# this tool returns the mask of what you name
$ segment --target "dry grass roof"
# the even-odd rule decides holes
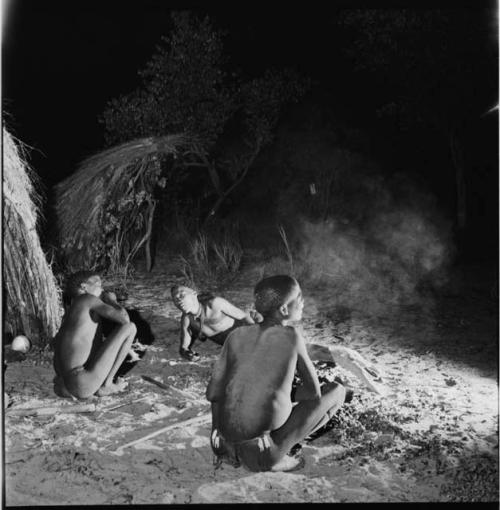
[[[40,212],[41,198],[35,187],[37,177],[26,162],[26,152],[22,143],[16,139],[3,126],[3,219],[4,223],[3,270],[5,310],[4,327],[14,334],[26,334],[35,344],[42,337],[46,340],[54,336],[59,326],[62,314],[60,291],[53,273],[41,245],[37,230],[37,224]]]
[[[202,152],[194,140],[184,135],[180,134],[160,137],[136,139],[100,152],[85,159],[78,167],[75,173],[61,182],[56,187],[56,210],[61,244],[66,254],[68,263],[75,268],[95,268],[100,254],[95,250],[103,250],[104,220],[106,209],[111,203],[116,203],[123,198],[139,191],[150,191],[154,185],[158,170],[158,160],[160,156],[170,155],[177,159],[189,160]],[[118,218],[118,221],[124,221],[128,218]]]

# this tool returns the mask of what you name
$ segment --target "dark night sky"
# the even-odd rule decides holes
[[[178,8],[191,4],[162,1],[123,2],[114,0],[77,2],[46,0],[12,0],[4,11],[3,56],[3,109],[12,115],[11,127],[20,139],[43,152],[46,158],[33,153],[33,163],[48,181],[55,181],[72,169],[86,155],[103,147],[102,131],[96,120],[108,99],[129,92],[138,84],[137,73],[151,55],[161,36],[167,33],[171,24],[169,5]],[[247,2],[246,6],[197,9],[201,13],[208,13],[218,26],[228,31],[225,47],[229,52],[231,61],[241,64],[249,72],[258,72],[269,65],[295,65],[312,76],[324,78],[329,66],[324,64],[325,52],[330,61],[335,61],[335,45],[326,40],[333,19],[331,11],[293,8],[256,9]]]
[[[357,7],[354,2],[334,3],[318,2],[294,4],[275,2],[195,3],[145,0],[139,1],[97,0],[76,1],[58,0],[11,0],[3,5],[2,87],[3,111],[10,115],[9,126],[14,135],[34,148],[31,163],[49,187],[72,172],[83,158],[104,148],[103,131],[97,120],[109,99],[130,91],[138,85],[137,71],[145,65],[162,35],[169,33],[171,9],[187,8],[208,14],[218,27],[228,31],[225,42],[231,61],[250,73],[258,73],[267,67],[292,65],[311,77],[332,97],[342,97],[339,107],[363,124],[363,111],[368,119],[373,117],[369,85],[352,79],[353,74],[341,58],[341,47],[351,42],[339,39],[334,28],[336,10],[342,6]],[[494,114],[484,122],[492,140],[497,136],[498,115]],[[498,44],[496,38],[496,21],[486,19],[493,45]],[[497,101],[496,93],[484,98],[484,108],[492,107]],[[495,159],[496,149],[494,142],[489,149]],[[491,72],[498,73],[498,68],[494,67]]]

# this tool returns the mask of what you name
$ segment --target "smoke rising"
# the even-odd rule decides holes
[[[312,283],[332,286],[335,304],[375,313],[387,305],[415,304],[423,300],[424,290],[440,288],[446,281],[447,270],[452,254],[451,230],[434,206],[425,198],[419,201],[416,193],[410,203],[403,206],[392,200],[372,209],[371,217],[360,224],[332,219],[315,223],[302,219],[299,231],[299,248],[302,278]]]

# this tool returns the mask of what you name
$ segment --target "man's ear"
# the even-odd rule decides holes
[[[284,304],[279,307],[279,309],[280,313],[285,317],[287,317],[289,315],[288,306],[287,304]]]

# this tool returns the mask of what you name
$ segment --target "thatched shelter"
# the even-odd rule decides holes
[[[203,166],[204,151],[196,140],[186,135],[179,134],[138,139],[107,149],[89,157],[80,164],[75,173],[56,186],[56,208],[61,245],[66,256],[66,263],[74,269],[81,268],[92,269],[100,266],[116,271],[125,268],[141,248],[145,247],[148,270],[151,266],[150,242],[156,205],[155,186],[165,186],[164,174],[166,166],[172,172],[173,167],[194,165]]]
[[[4,332],[12,335],[25,334],[34,344],[45,342],[54,336],[60,324],[62,314],[61,293],[51,268],[42,249],[37,231],[37,224],[40,212],[41,198],[36,189],[36,176],[26,162],[26,151],[22,143],[17,140],[3,127],[3,228],[4,236],[3,243]]]

